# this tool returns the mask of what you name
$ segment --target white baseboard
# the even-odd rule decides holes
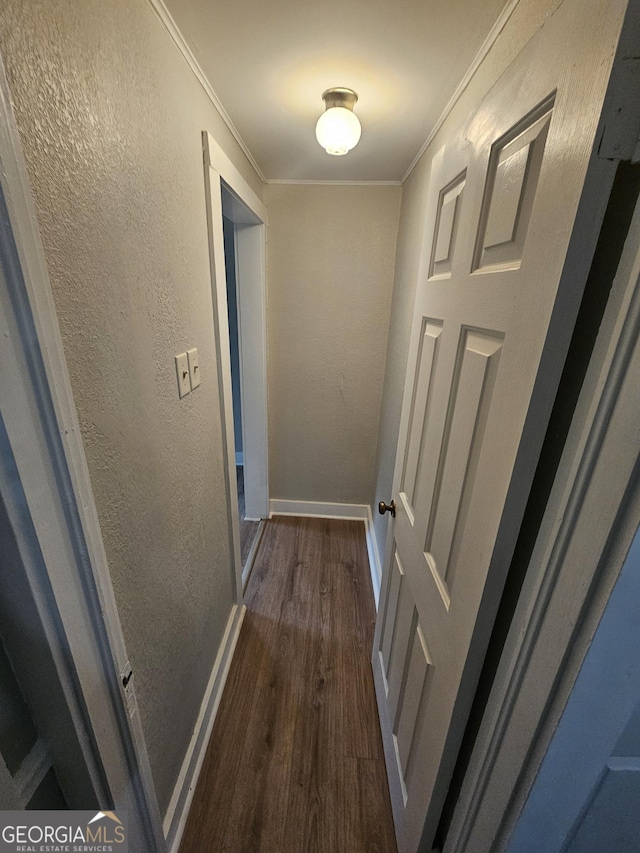
[[[235,462],[236,466],[243,466],[244,464],[244,458],[243,451],[239,451],[241,452],[235,452]]]
[[[381,585],[382,571],[382,564],[370,506],[367,506],[367,518],[365,522],[367,547],[369,559],[371,577],[376,610],[378,610]]]
[[[246,606],[235,604],[232,609],[218,653],[215,660],[191,740],[185,756],[163,824],[163,829],[169,853],[178,853],[188,814],[211,734],[213,726],[246,610]]]
[[[271,499],[269,503],[270,518],[274,515],[281,515],[353,520],[364,520],[368,519],[369,509],[367,505],[333,503]]]
[[[322,502],[298,501],[271,499],[269,504],[270,512],[270,518],[276,515],[283,515],[305,517],[313,517],[364,521],[370,572],[376,609],[378,608],[381,582],[381,564],[370,506],[359,504],[335,504]]]

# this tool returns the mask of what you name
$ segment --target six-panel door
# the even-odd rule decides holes
[[[584,283],[562,273],[603,99],[619,18],[607,16],[604,1],[592,5],[593,19],[577,21],[580,0],[567,0],[551,22],[531,41],[462,128],[448,137],[433,162],[423,257],[417,292],[394,488],[397,511],[378,618],[373,663],[400,851],[416,851],[421,835],[430,849],[527,497]]]

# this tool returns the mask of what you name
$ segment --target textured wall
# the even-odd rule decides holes
[[[219,498],[224,490],[200,133],[205,128],[213,134],[259,194],[262,186],[146,0],[58,0],[54,3],[18,0],[0,7],[0,51],[5,63],[25,150],[96,501],[125,638],[135,674],[140,710],[161,810],[167,809],[233,600],[226,514],[219,511]],[[180,402],[178,398],[173,356],[196,344],[199,349],[203,385]]]
[[[372,489],[392,286],[401,187],[390,186],[267,185],[264,196],[269,212],[267,243],[268,279],[270,486],[271,498],[346,503],[368,503]]]
[[[481,97],[486,94],[509,64],[563,0],[521,0],[496,42],[431,144],[425,152],[404,185],[396,259],[395,277],[388,343],[376,465],[375,486],[371,500],[374,508],[380,500],[390,501],[392,495],[392,486],[412,318],[422,244],[426,205],[431,165],[434,155],[445,142],[446,135],[460,125]],[[376,511],[374,515],[374,528],[381,558],[384,558],[389,515],[379,516]]]

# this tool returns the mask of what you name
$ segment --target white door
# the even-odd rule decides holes
[[[430,850],[521,520],[584,284],[588,260],[602,210],[597,204],[590,222],[576,215],[591,155],[625,2],[567,0],[529,43],[458,132],[449,137],[433,163],[422,265],[416,299],[394,486],[397,517],[392,526],[374,645],[373,664],[400,853]]]

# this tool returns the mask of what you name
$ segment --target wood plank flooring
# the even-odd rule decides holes
[[[363,523],[278,517],[267,522],[246,593],[247,612],[184,833],[180,853],[395,853],[396,848],[370,662],[375,614],[369,576]]]

